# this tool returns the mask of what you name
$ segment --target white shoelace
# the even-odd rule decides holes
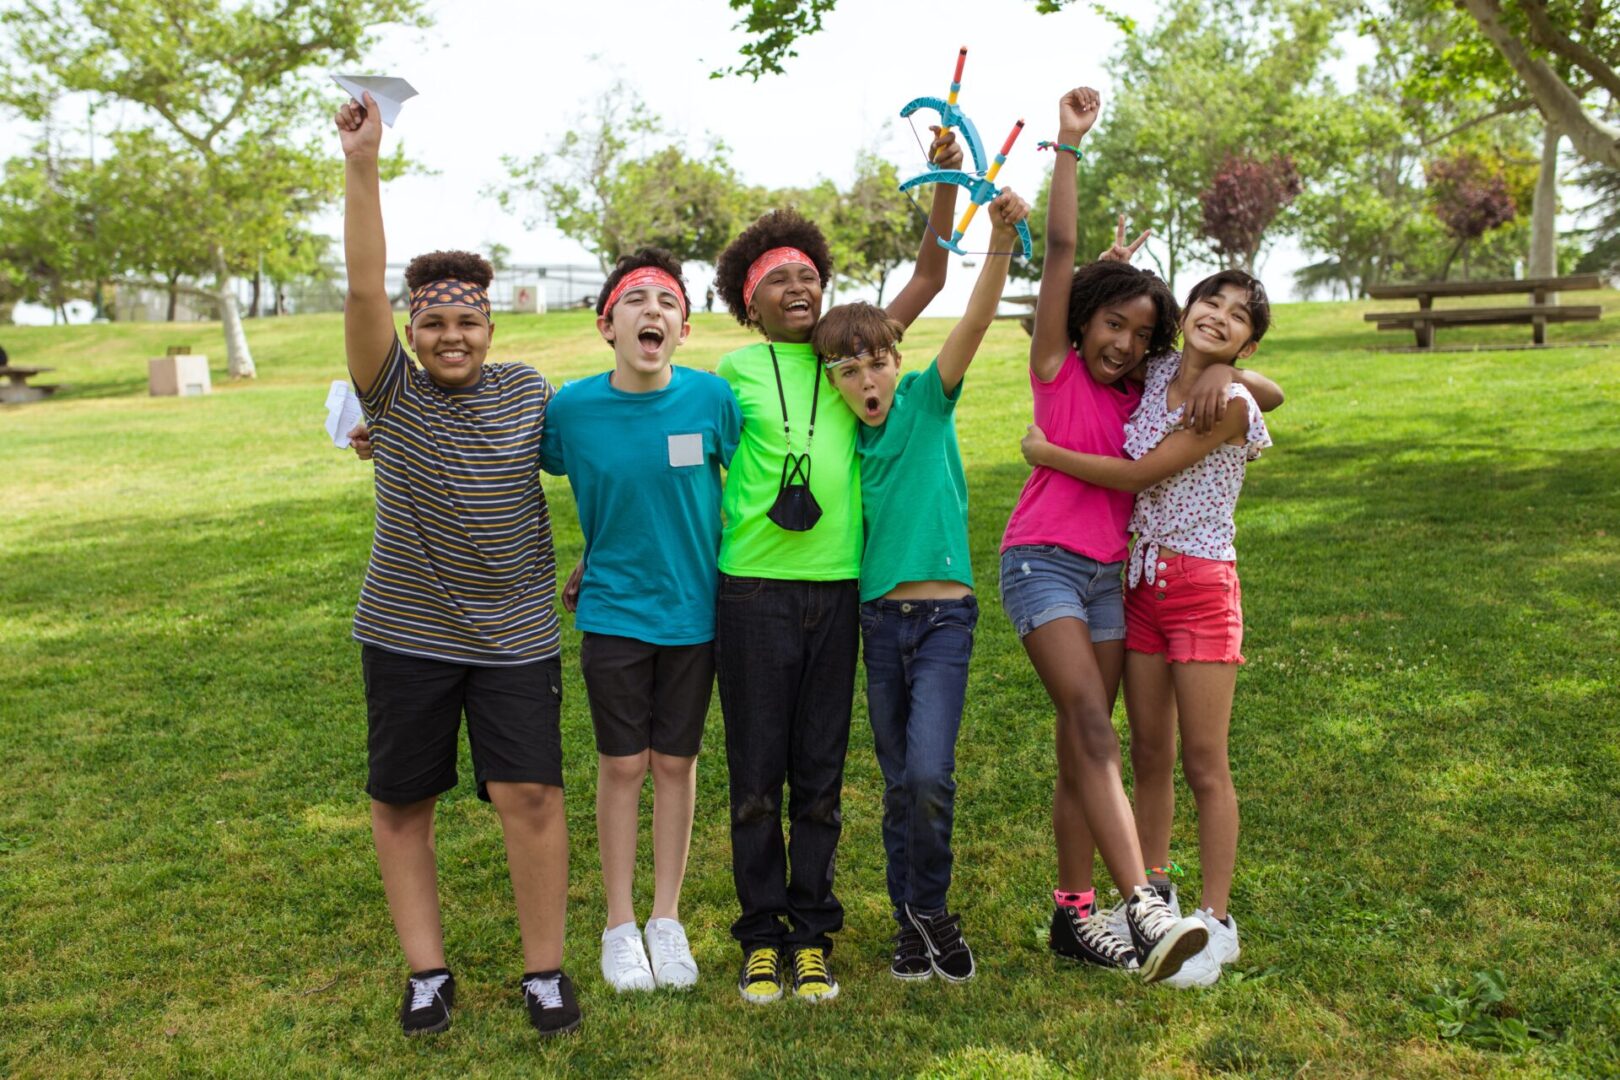
[[[659,966],[672,963],[689,963],[690,948],[685,935],[680,926],[663,922],[652,928],[653,948]]]
[[[1138,901],[1134,906],[1135,920],[1140,931],[1150,941],[1155,942],[1169,932],[1179,920],[1162,899],[1150,889],[1138,890]]]
[[[449,975],[437,975],[424,979],[410,977],[409,981],[412,989],[412,996],[410,1010],[414,1011],[428,1007],[432,1003],[442,987],[449,979]]]
[[[621,971],[628,969],[639,971],[646,971],[646,962],[635,938],[626,936],[613,939],[612,944],[615,966]]]
[[[560,993],[560,976],[543,977],[535,976],[523,982],[523,991],[538,1000],[543,1009],[560,1008],[563,1003]]]
[[[1135,948],[1126,940],[1122,940],[1113,930],[1109,923],[1108,913],[1099,912],[1080,920],[1080,934],[1085,941],[1116,963],[1123,965],[1126,961],[1134,958]]]

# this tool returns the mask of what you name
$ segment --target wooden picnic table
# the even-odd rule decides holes
[[[1508,324],[1532,324],[1534,345],[1545,345],[1545,329],[1548,322],[1594,321],[1602,317],[1602,305],[1571,305],[1549,302],[1553,293],[1601,289],[1604,283],[1598,273],[1567,276],[1451,282],[1415,282],[1368,286],[1367,294],[1374,299],[1417,299],[1420,307],[1415,311],[1367,313],[1363,319],[1378,323],[1378,330],[1413,330],[1418,349],[1432,349],[1437,326]],[[1434,299],[1508,295],[1528,295],[1529,305],[1497,307],[1466,307],[1437,309],[1432,306]]]
[[[995,319],[1017,319],[1028,335],[1033,336],[1034,324],[1034,308],[1038,297],[1033,294],[1023,295],[1002,297],[1000,303],[1024,307],[1029,310],[1022,312],[1013,312],[995,315]]]
[[[46,367],[27,367],[6,365],[0,367],[0,376],[6,380],[0,384],[0,403],[15,404],[40,400],[55,393],[60,387],[53,385],[29,385],[27,380],[32,377],[55,369]]]

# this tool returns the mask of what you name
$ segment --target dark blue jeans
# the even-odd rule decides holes
[[[850,724],[858,642],[858,589],[854,580],[826,582],[742,578],[721,574],[717,607],[716,662],[729,772],[733,876],[741,912],[731,931],[745,950],[761,946],[832,946],[830,935],[843,927],[843,910],[833,891],[834,858],[841,831],[841,791]],[[789,832],[785,845],[782,827],[782,789],[788,787]]]
[[[929,913],[944,911],[952,868],[955,747],[961,720],[979,606],[972,596],[957,600],[881,600],[862,603],[860,615],[868,689],[869,712],[877,758],[885,781],[883,836],[887,857],[887,886],[897,920],[902,919],[903,906]]]

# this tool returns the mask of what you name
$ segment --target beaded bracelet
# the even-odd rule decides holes
[[[1069,151],[1074,154],[1078,160],[1081,156],[1081,151],[1076,145],[1065,144],[1044,140],[1037,143],[1037,150]]]

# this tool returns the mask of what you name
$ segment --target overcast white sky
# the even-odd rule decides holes
[[[359,73],[403,75],[419,90],[385,140],[402,139],[410,156],[436,174],[387,184],[383,200],[391,259],[402,262],[421,250],[505,243],[519,262],[595,264],[589,253],[546,226],[530,230],[479,193],[504,177],[499,158],[547,150],[617,77],[629,82],[695,151],[711,133],[729,144],[733,163],[746,181],[771,186],[807,185],[820,175],[846,181],[860,147],[877,147],[909,174],[922,160],[910,127],[897,113],[913,96],[945,94],[959,45],[971,47],[960,101],[988,144],[998,144],[1019,116],[1029,124],[999,178],[1032,199],[1051,160],[1035,150],[1036,140],[1054,137],[1056,98],[1074,84],[1095,85],[1107,100],[1112,81],[1106,62],[1120,39],[1117,30],[1078,3],[1058,15],[1036,15],[1031,0],[842,1],[819,35],[804,41],[782,77],[709,79],[710,70],[735,62],[743,35],[730,29],[737,17],[722,0],[594,0],[588,3],[538,5],[510,0],[440,0],[432,5],[437,24],[427,32],[388,30]],[[1296,250],[1279,245],[1260,267],[1275,295],[1291,295],[1291,271],[1304,261]],[[959,314],[976,273],[957,266],[929,315]],[[19,124],[0,125],[0,154],[26,153],[30,135]],[[63,104],[59,125],[84,127],[83,103]],[[101,130],[136,118],[105,107],[95,118]],[[1155,3],[1130,4],[1138,19],[1152,20]],[[323,221],[327,232],[338,236],[341,216],[333,212]],[[701,295],[707,276],[694,266],[690,282]],[[328,83],[334,110],[345,98]]]

